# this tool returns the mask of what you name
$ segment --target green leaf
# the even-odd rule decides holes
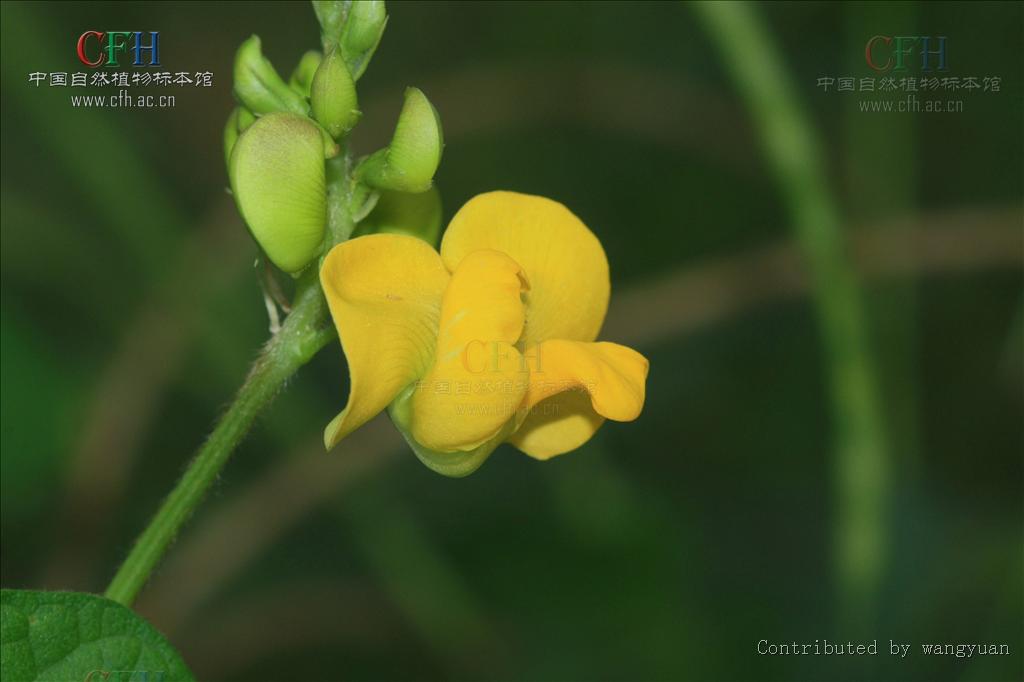
[[[72,592],[54,592],[4,589],[0,593],[0,677],[6,682],[49,681],[58,682],[168,682],[191,681],[195,679],[178,654],[160,633],[127,607],[96,595]]]

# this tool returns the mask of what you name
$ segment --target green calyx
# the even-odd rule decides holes
[[[321,61],[312,78],[310,94],[311,105],[314,118],[324,127],[333,138],[338,139],[344,136],[355,126],[361,115],[359,111],[355,84],[344,59],[338,48],[333,48]]]
[[[436,248],[442,225],[442,207],[440,194],[435,186],[424,192],[415,194],[391,191],[381,191],[374,208],[364,220],[359,223],[358,234],[386,233],[407,235],[419,238]]]
[[[443,452],[430,449],[418,443],[412,436],[413,424],[413,412],[412,405],[416,384],[414,383],[402,391],[388,407],[389,416],[419,460],[434,472],[453,478],[465,477],[474,472],[483,464],[498,446],[506,440],[514,432],[517,425],[516,419],[512,419],[493,437],[471,451]]]
[[[229,170],[232,190],[240,212],[257,242],[274,264],[285,272],[296,273],[317,257],[321,250],[326,225],[325,146],[320,128],[306,117],[291,113],[278,112],[261,117],[239,136],[230,155]]]
[[[288,111],[298,114],[308,114],[308,107],[304,98],[284,82],[269,61],[262,55],[260,38],[254,35],[242,43],[236,54],[234,66],[234,92],[239,101],[253,113],[260,115],[278,111]]]
[[[390,146],[376,152],[361,162],[356,171],[356,178],[377,189],[416,193],[423,192],[431,187],[434,175],[440,163],[443,147],[443,135],[439,117],[435,109],[420,89],[407,87],[403,106]]]

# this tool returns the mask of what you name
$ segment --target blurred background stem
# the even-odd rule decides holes
[[[764,24],[748,3],[694,3],[694,7],[719,51],[752,116],[766,156],[783,193],[797,239],[811,273],[815,305],[825,351],[835,426],[835,461],[836,511],[833,560],[838,578],[839,619],[845,633],[855,637],[870,632],[886,548],[889,469],[873,361],[862,298],[851,263],[847,260],[839,213],[829,191],[822,151]]]
[[[843,213],[849,225],[871,223],[889,216],[912,216],[917,208],[917,186],[919,171],[915,160],[919,158],[918,127],[913,117],[867,117],[856,107],[846,107],[842,114],[842,133]],[[920,440],[920,340],[917,332],[920,322],[918,281],[914,277],[889,283],[871,296],[869,306],[880,391],[885,396],[886,436],[891,457],[892,479],[914,484],[920,474],[921,462]],[[918,21],[918,6],[912,3],[888,3],[883,7],[868,4],[844,7],[846,73],[857,73],[862,64],[865,37],[873,35],[880,23],[911,27]],[[907,229],[910,221],[894,221],[891,226],[896,230]]]

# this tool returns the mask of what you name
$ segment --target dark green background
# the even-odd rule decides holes
[[[354,143],[364,154],[386,142],[406,84],[422,87],[440,111],[447,143],[438,181],[449,217],[469,196],[499,187],[546,195],[569,205],[601,237],[612,266],[613,295],[652,304],[616,310],[608,325],[651,358],[647,406],[637,423],[607,425],[580,451],[542,464],[505,447],[468,480],[445,480],[420,465],[387,428],[374,428],[328,456],[317,446],[322,428],[345,401],[344,358],[334,345],[300,373],[239,451],[137,607],[176,644],[201,679],[778,680],[900,679],[992,682],[1022,679],[1022,199],[1022,4],[775,4],[758,6],[824,149],[846,236],[879,235],[881,245],[861,261],[888,446],[890,511],[882,520],[888,553],[863,638],[880,640],[875,659],[758,656],[757,641],[849,640],[832,553],[837,526],[834,434],[824,354],[807,290],[772,297],[780,271],[756,269],[766,249],[793,247],[787,212],[746,111],[694,11],[677,3],[392,3],[384,41],[358,88],[365,116]],[[230,73],[234,49],[252,32],[284,74],[319,40],[314,15],[306,3],[2,4],[2,580],[4,587],[100,590],[243,377],[267,330],[253,262],[256,253],[225,191],[221,130],[232,105]],[[165,69],[215,72],[215,88],[180,90],[174,110],[73,110],[66,90],[28,85],[30,71],[79,71],[74,44],[84,30],[159,30]],[[818,76],[865,75],[863,43],[874,35],[947,35],[951,75],[1001,76],[1002,92],[964,94],[963,114],[858,114],[854,97],[820,93]],[[966,660],[920,655],[920,642],[1008,643],[1013,655]],[[725,269],[707,288],[651,302],[652,281]],[[887,656],[889,638],[915,645],[903,662]]]

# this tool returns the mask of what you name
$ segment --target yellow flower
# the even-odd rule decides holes
[[[595,341],[606,313],[610,292],[608,263],[600,242],[582,222],[563,205],[545,198],[509,192],[492,192],[476,196],[460,209],[446,230],[439,253],[418,238],[394,234],[366,235],[335,246],[324,260],[320,278],[349,365],[350,389],[347,407],[325,429],[325,444],[329,448],[386,408],[418,457],[434,470],[449,475],[465,475],[476,469],[501,442],[507,441],[534,458],[544,460],[580,447],[606,420],[632,421],[642,412],[649,361],[626,346]]]

